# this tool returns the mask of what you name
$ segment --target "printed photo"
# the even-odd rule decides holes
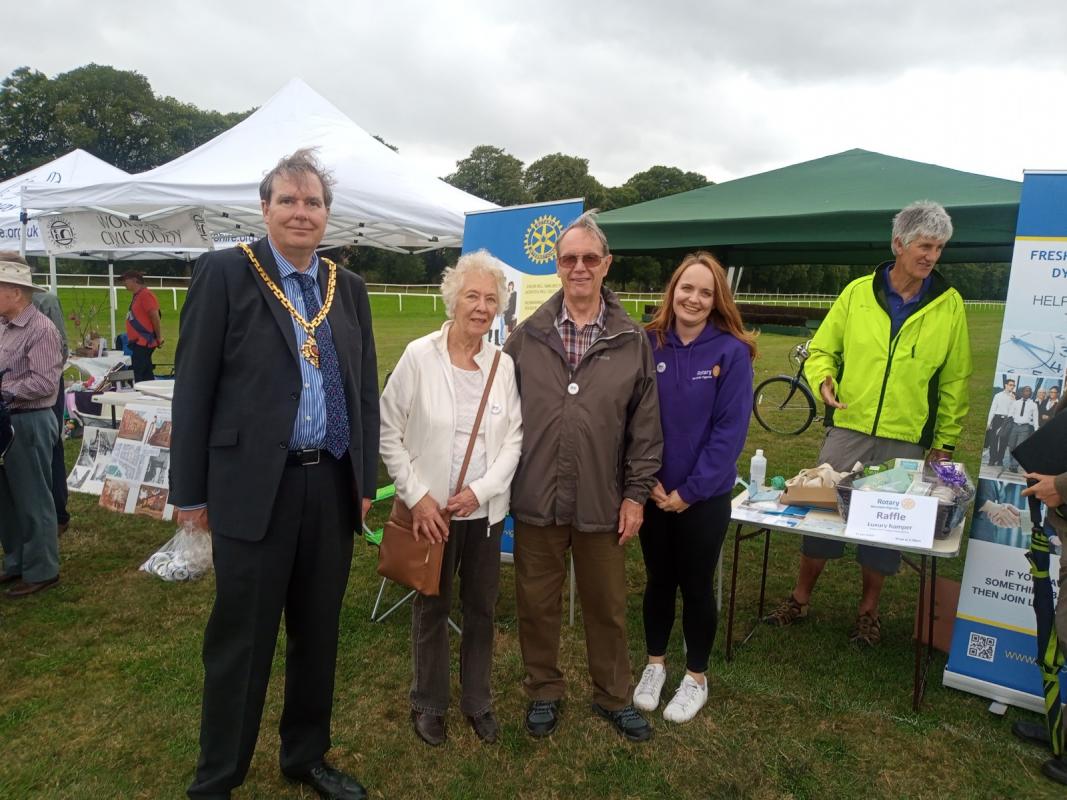
[[[981,476],[992,479],[1005,477],[1005,472],[1021,476],[1021,469],[1010,452],[1051,418],[1053,408],[1060,400],[1062,389],[1062,378],[1000,372],[997,384],[992,387],[992,398],[989,408],[981,462]]]
[[[144,483],[168,487],[168,478],[170,450],[159,450],[154,452],[149,450],[145,452]]]
[[[164,510],[166,506],[169,493],[166,488],[147,486],[141,486],[138,493],[134,513],[152,517],[158,519],[162,519]]]
[[[118,432],[118,437],[124,439],[136,441],[142,441],[148,424],[148,419],[144,413],[127,407],[124,412]]]
[[[1062,381],[1067,365],[1067,334],[1039,331],[1003,330],[998,354],[997,373],[1014,373],[1056,378]]]
[[[147,439],[147,444],[157,447],[169,448],[171,443],[171,437],[172,423],[171,419],[163,417],[153,417]]]
[[[980,479],[975,500],[970,536],[974,539],[1025,549],[1029,547],[1031,529],[1033,525],[1030,503],[1021,493],[1026,484]],[[1043,510],[1038,503],[1037,515],[1039,520]]]
[[[119,513],[123,513],[129,496],[131,485],[123,480],[108,477],[104,482],[101,493],[99,505],[103,508]]]

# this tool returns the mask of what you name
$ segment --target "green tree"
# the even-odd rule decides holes
[[[26,66],[18,68],[0,84],[0,178],[15,176],[79,147],[126,171],[138,172],[157,166],[207,141],[238,122],[251,112],[227,114],[202,110],[169,97],[158,99],[144,75],[91,63],[49,79],[43,74]]]
[[[545,202],[575,198],[585,198],[587,208],[601,208],[607,198],[607,191],[596,178],[589,174],[587,159],[556,153],[541,158],[529,165],[525,171],[524,183],[531,202]]]
[[[488,145],[479,145],[472,150],[470,156],[456,162],[456,171],[443,179],[451,185],[476,196],[502,206],[516,205],[527,202],[527,195],[523,183],[523,162],[499,148]]]
[[[644,202],[706,186],[712,184],[705,176],[694,172],[684,172],[678,168],[658,165],[636,174],[627,180],[624,186],[634,191],[637,199],[632,202]]]

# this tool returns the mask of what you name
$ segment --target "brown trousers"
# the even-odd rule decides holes
[[[526,672],[523,684],[529,698],[537,700],[560,700],[565,693],[565,683],[558,665],[562,610],[562,589],[567,574],[566,553],[569,548],[573,554],[577,588],[582,607],[589,673],[592,679],[594,701],[609,710],[617,710],[629,704],[633,687],[627,642],[626,617],[625,547],[619,545],[616,533],[582,533],[570,526],[536,526],[516,521],[515,535],[516,589],[520,644]]]

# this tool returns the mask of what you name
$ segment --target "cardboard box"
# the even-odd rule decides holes
[[[838,510],[838,490],[824,486],[791,486],[782,493],[778,500],[788,506],[805,506],[818,509]]]
[[[782,504],[837,510],[837,490],[832,487],[788,487],[779,500]]]

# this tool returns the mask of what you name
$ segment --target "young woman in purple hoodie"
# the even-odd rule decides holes
[[[661,470],[645,510],[640,539],[647,575],[643,611],[648,661],[634,694],[634,706],[647,711],[656,710],[666,678],[665,654],[675,615],[676,594],[682,590],[682,625],[686,646],[686,672],[676,693],[663,712],[666,720],[679,723],[691,720],[708,699],[706,672],[718,618],[713,589],[713,575],[730,519],[732,489],[736,478],[736,463],[745,443],[752,406],[755,334],[744,329],[722,266],[708,252],[700,251],[686,256],[671,278],[658,311],[647,327],[656,366],[664,444]]]

